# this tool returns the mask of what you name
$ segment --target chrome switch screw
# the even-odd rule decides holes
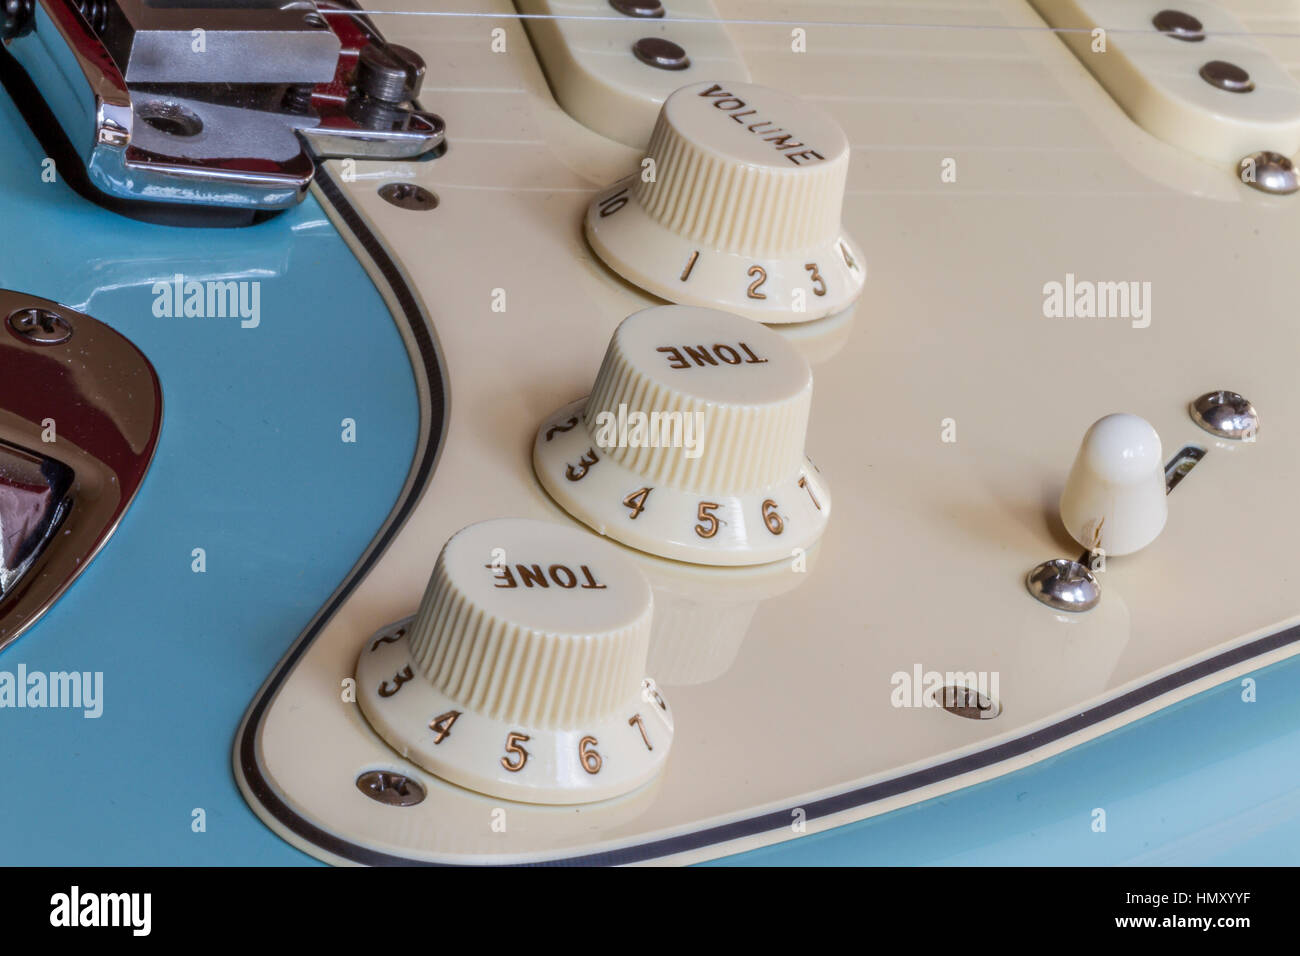
[[[1250,440],[1256,435],[1259,425],[1259,416],[1253,405],[1238,392],[1220,390],[1203,394],[1189,405],[1189,412],[1194,422],[1204,430],[1222,438],[1234,440]]]
[[[9,314],[6,323],[12,332],[21,339],[39,345],[54,345],[62,343],[71,338],[73,331],[71,324],[59,314],[47,309],[30,308],[16,311]]]
[[[1079,562],[1067,559],[1053,559],[1037,566],[1027,576],[1026,585],[1031,595],[1041,602],[1055,609],[1070,612],[1082,612],[1095,607],[1100,599],[1101,591],[1099,582],[1091,570]]]
[[[1225,61],[1214,60],[1208,62],[1201,67],[1199,74],[1205,81],[1222,90],[1234,93],[1247,93],[1255,90],[1255,85],[1248,72],[1236,64]]]
[[[1166,9],[1159,12],[1153,17],[1152,22],[1157,29],[1169,37],[1187,42],[1199,42],[1205,39],[1202,22],[1196,17],[1179,10]]]

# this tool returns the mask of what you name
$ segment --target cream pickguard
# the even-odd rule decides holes
[[[558,106],[528,35],[507,0],[383,1],[394,8],[496,16],[375,16],[388,38],[416,49],[429,65],[422,98],[447,120],[449,152],[429,164],[328,163],[328,172],[384,251],[358,249],[386,290],[399,272],[422,303],[437,357],[407,330],[418,378],[433,364],[442,380],[426,382],[427,470],[414,469],[391,544],[340,607],[327,609],[266,686],[240,733],[234,764],[254,808],[282,837],[331,862],[698,861],[797,836],[789,822],[802,809],[808,833],[890,810],[1023,767],[1299,650],[1292,530],[1300,526],[1295,250],[1300,244],[1299,196],[1270,196],[1243,186],[1234,170],[1144,131],[1029,4],[1015,0],[937,4],[718,0],[717,10],[752,82],[797,93],[832,112],[853,147],[843,222],[865,254],[867,285],[851,325],[799,332],[816,376],[808,448],[835,496],[834,517],[806,572],[698,571],[661,562],[654,580],[679,618],[678,642],[654,647],[650,665],[675,713],[675,746],[660,781],[629,797],[576,809],[507,804],[507,831],[492,826],[499,801],[441,782],[387,748],[339,691],[365,641],[415,610],[441,543],[465,524],[504,515],[573,522],[540,488],[531,468],[532,439],[545,416],[588,393],[611,331],[628,314],[658,302],[616,276],[586,246],[580,224],[593,195],[639,166],[640,150],[591,131]],[[1079,555],[1055,508],[1080,438],[1094,419],[1123,410],[1154,423],[1168,457],[1187,444],[1208,452],[1168,498],[1169,524],[1151,547],[1106,565],[1101,604],[1082,615],[1054,612],[1027,595],[1024,575],[1042,560]],[[934,707],[898,706],[898,689],[928,671],[996,673],[998,716],[972,721]],[[1044,285],[1069,282],[1149,282],[1144,319],[1047,317]],[[1217,440],[1189,419],[1188,401],[1220,387],[1248,395],[1264,422],[1254,443]],[[358,793],[354,778],[380,768],[419,780],[429,797],[413,808],[386,807]],[[1234,5],[1251,30],[1296,33],[1292,5],[1254,0]],[[389,181],[415,182],[439,196],[437,209],[417,213],[385,203],[376,190]],[[1295,40],[1254,40],[1283,63],[1296,62]],[[390,292],[395,313],[411,315],[417,306]],[[793,28],[806,29],[806,52],[792,52]]]

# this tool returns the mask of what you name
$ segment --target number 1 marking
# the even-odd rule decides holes
[[[820,505],[815,496],[810,485],[806,482],[806,476],[801,476],[798,482],[799,486],[804,488],[808,493],[815,507],[820,511],[821,509]]]
[[[680,276],[680,281],[684,282],[687,281],[699,256],[699,251],[695,249],[692,253],[683,271]]]
[[[629,725],[637,727],[648,750],[652,751],[653,748],[649,740],[641,717],[638,713],[628,720]]]

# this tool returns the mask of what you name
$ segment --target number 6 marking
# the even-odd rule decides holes
[[[603,764],[602,756],[594,748],[598,741],[593,736],[584,736],[581,740],[579,746],[579,757],[585,771],[593,775],[599,772]]]
[[[763,520],[769,532],[774,535],[779,535],[783,533],[784,527],[784,523],[781,517],[776,511],[777,503],[772,499],[765,499],[762,504],[761,511]]]

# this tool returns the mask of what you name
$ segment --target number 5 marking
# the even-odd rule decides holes
[[[504,755],[501,759],[501,765],[510,772],[519,772],[525,765],[530,754],[520,745],[524,742],[531,740],[529,736],[521,733],[513,732],[507,735],[505,750],[507,754],[517,758],[514,762]]]
[[[700,523],[695,525],[694,529],[699,537],[706,539],[712,538],[717,534],[720,524],[719,520],[714,513],[720,504],[709,502],[700,502],[697,512],[697,516]]]

